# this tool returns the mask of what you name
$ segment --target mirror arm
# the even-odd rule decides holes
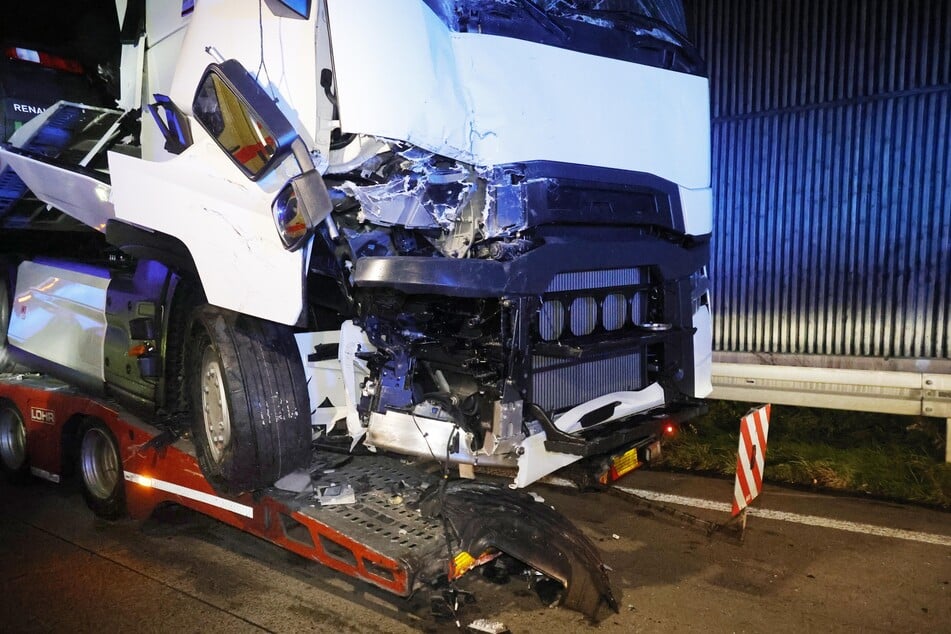
[[[291,144],[291,149],[294,157],[299,166],[302,174],[316,169],[311,155],[302,139],[298,135]],[[329,235],[332,240],[336,241],[339,236],[339,231],[329,209],[322,221],[326,226]]]
[[[304,142],[298,135],[291,143],[291,150],[302,174],[315,169],[313,159]]]

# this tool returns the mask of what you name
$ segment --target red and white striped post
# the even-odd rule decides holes
[[[746,509],[747,507],[761,492],[769,426],[771,406],[767,404],[753,409],[741,419],[739,445],[737,457],[737,470],[734,491],[734,497],[731,516],[735,517]]]

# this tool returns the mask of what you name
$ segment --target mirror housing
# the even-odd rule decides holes
[[[328,191],[321,175],[317,170],[311,169],[289,180],[279,193],[272,204],[272,213],[277,230],[285,247],[291,251],[295,251],[303,245],[315,226],[326,219],[333,207]]]
[[[237,60],[231,59],[220,64],[214,63],[207,67],[200,81],[191,107],[195,118],[247,177],[254,181],[267,174],[292,151],[292,144],[299,137],[292,125],[264,90]]]
[[[308,19],[310,16],[312,0],[265,0],[265,2],[273,14],[279,17],[302,19]]]

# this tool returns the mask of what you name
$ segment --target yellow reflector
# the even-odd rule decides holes
[[[456,555],[453,560],[453,577],[458,577],[462,575],[476,563],[476,560],[467,551],[462,551]]]

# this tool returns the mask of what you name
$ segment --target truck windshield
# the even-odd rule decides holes
[[[592,14],[628,14],[645,17],[667,25],[682,34],[686,34],[686,23],[684,9],[681,0],[535,0],[536,4],[547,11],[561,13],[576,11]]]
[[[552,46],[703,76],[705,70],[696,50],[686,37],[686,23],[682,0],[422,0],[452,31],[510,37]]]

